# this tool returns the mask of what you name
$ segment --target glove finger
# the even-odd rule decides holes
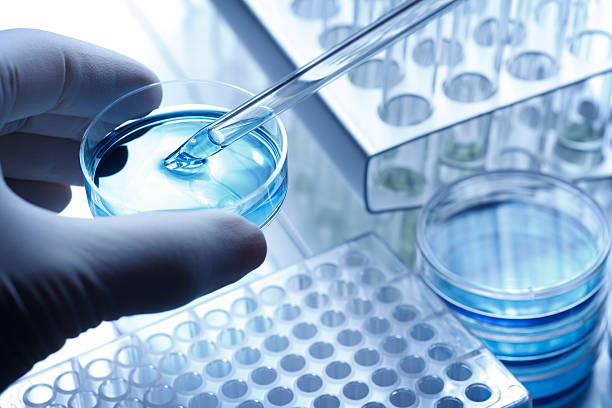
[[[5,181],[12,191],[23,199],[34,205],[51,211],[59,213],[69,204],[72,197],[70,186],[54,183],[36,181],[13,179],[5,179]]]
[[[16,132],[41,135],[54,137],[68,139],[80,142],[87,128],[91,123],[91,118],[68,115],[52,114],[41,114],[36,116],[10,122],[4,125],[0,130],[0,139],[4,135]],[[119,123],[108,123],[103,125],[110,130],[114,129]]]
[[[42,181],[67,185],[83,185],[83,178],[80,167],[79,156],[80,142],[67,139],[22,133],[12,133],[0,137],[0,163],[5,177],[27,180]]]
[[[26,29],[0,30],[0,47],[2,51],[0,69],[0,83],[4,84],[0,97],[0,124],[34,116],[45,112],[86,117],[93,117],[111,102],[127,92],[158,81],[156,75],[141,64],[127,57],[104,48],[71,38],[39,30]],[[157,92],[144,93],[138,102],[130,106],[134,110],[133,114],[144,113],[158,106],[162,94],[157,88]]]

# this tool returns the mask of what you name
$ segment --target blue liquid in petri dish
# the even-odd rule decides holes
[[[596,265],[599,254],[596,240],[577,219],[547,206],[526,201],[508,200],[474,206],[453,215],[445,221],[443,226],[430,232],[427,239],[434,250],[438,261],[450,272],[453,279],[489,293],[496,293],[500,296],[487,296],[463,290],[447,282],[434,280],[434,285],[461,307],[465,307],[501,317],[532,317],[559,312],[573,305],[594,293],[602,277],[587,280],[580,286],[566,293],[562,291],[546,300],[528,299],[518,308],[509,302],[503,302],[504,295],[524,296],[534,292],[562,286],[574,280]]]
[[[88,165],[98,191],[89,188],[90,206],[94,216],[123,215],[148,211],[194,209],[220,209],[238,214],[261,227],[270,220],[282,204],[287,188],[286,162],[282,162],[283,168],[271,179],[282,160],[282,151],[264,127],[260,127],[208,159],[198,170],[185,173],[169,171],[163,164],[164,158],[204,126],[212,122],[225,112],[214,110],[186,110],[150,116],[125,124],[111,132],[97,147]]]

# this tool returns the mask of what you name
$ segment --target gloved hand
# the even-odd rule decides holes
[[[60,348],[66,339],[100,323],[125,315],[168,310],[237,280],[262,262],[267,252],[264,237],[257,227],[240,217],[216,211],[195,211],[141,214],[133,216],[86,219],[65,218],[26,202],[13,193],[12,189],[29,199],[51,208],[61,208],[69,194],[68,184],[82,183],[77,153],[80,139],[91,118],[110,102],[128,91],[158,80],[154,74],[135,61],[105,49],[76,40],[41,31],[21,30],[0,31],[0,161],[4,175],[11,188],[0,178],[0,391],[29,370],[35,362]]]

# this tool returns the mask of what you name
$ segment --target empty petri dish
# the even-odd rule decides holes
[[[318,292],[312,292],[304,297],[304,304],[310,308],[317,309],[326,307],[329,303],[329,296],[326,294]]]
[[[275,317],[283,321],[291,321],[295,319],[301,315],[301,310],[299,306],[287,303],[277,307],[274,313]]]
[[[121,367],[129,368],[134,367],[141,364],[144,358],[144,354],[141,348],[137,346],[133,345],[128,345],[121,348],[115,353],[115,357],[114,359],[115,363]]]
[[[203,360],[209,358],[215,354],[217,349],[215,342],[208,340],[199,340],[191,345],[189,348],[189,353],[192,358],[199,360]]]
[[[339,277],[341,273],[339,267],[334,263],[324,263],[319,265],[314,269],[314,273],[316,277],[321,279],[330,280],[335,279]]]
[[[431,359],[437,361],[446,361],[453,357],[453,348],[447,344],[440,343],[431,345],[428,349],[428,354]]]
[[[174,342],[170,335],[163,333],[159,333],[150,336],[146,341],[147,348],[150,353],[157,354],[164,354],[172,349]]]
[[[176,395],[172,388],[167,385],[158,384],[160,385],[155,385],[148,389],[143,398],[146,406],[153,407],[169,407],[176,399]]]
[[[178,340],[183,341],[192,341],[196,338],[201,334],[201,327],[197,322],[193,321],[188,321],[180,323],[176,326],[174,331],[174,335]]]
[[[301,322],[294,326],[291,331],[294,337],[299,340],[309,340],[313,338],[317,335],[318,331],[317,326],[311,323]]]
[[[591,198],[571,184],[549,175],[529,171],[502,170],[482,173],[466,178],[442,189],[425,205],[418,222],[417,231],[418,248],[423,259],[423,276],[445,300],[463,310],[480,315],[508,319],[532,319],[554,315],[572,308],[599,289],[603,276],[602,272],[610,247],[610,233],[603,212]],[[500,268],[504,279],[497,279]],[[502,249],[498,244],[502,241],[506,243]],[[457,202],[468,204],[457,207]]]
[[[342,280],[338,280],[331,284],[329,291],[331,296],[342,299],[347,299],[356,296],[358,292],[358,287],[353,282]]]
[[[364,329],[368,332],[373,335],[381,335],[389,331],[391,327],[390,323],[387,319],[382,317],[375,316],[367,319],[364,324]]]
[[[379,352],[377,350],[369,348],[362,348],[355,353],[354,358],[355,362],[360,365],[366,367],[371,367],[377,365],[381,360]]]
[[[375,296],[378,301],[382,303],[393,303],[398,301],[402,298],[401,292],[398,288],[391,286],[382,286],[376,291]]]
[[[113,373],[113,364],[111,360],[105,358],[101,358],[90,361],[86,366],[85,371],[87,376],[91,379],[98,380],[102,380],[110,377]]]
[[[409,331],[409,335],[415,340],[424,342],[430,340],[434,338],[436,334],[435,329],[430,325],[426,323],[418,323],[413,326]]]
[[[346,322],[346,318],[343,312],[333,310],[329,310],[321,314],[320,320],[323,325],[330,328],[334,328],[340,326]]]
[[[403,353],[407,350],[408,346],[408,342],[404,337],[397,335],[387,336],[382,342],[381,345],[382,350],[387,353],[394,355]]]
[[[129,377],[130,384],[140,388],[147,388],[152,385],[156,383],[161,377],[157,369],[152,365],[144,365],[135,368],[130,372]]]
[[[299,390],[305,393],[314,393],[320,390],[323,386],[323,381],[320,376],[313,374],[305,374],[301,376],[296,380],[296,385]]]
[[[337,340],[340,345],[347,347],[353,347],[358,345],[363,341],[363,336],[360,331],[352,329],[344,329],[337,334]]]
[[[476,402],[483,402],[488,400],[492,395],[491,389],[487,385],[480,383],[470,384],[467,388],[466,386],[465,394],[467,398],[471,401]]]
[[[390,368],[379,368],[372,373],[371,378],[372,382],[376,385],[380,387],[390,387],[395,385],[398,381],[399,377],[396,371]]]
[[[217,408],[221,405],[218,398],[215,394],[208,392],[204,392],[206,393],[201,393],[191,398],[188,405],[188,408]]]
[[[307,275],[303,274],[299,274],[293,276],[286,281],[286,286],[289,290],[296,291],[303,291],[308,289],[312,286],[313,282],[311,277]]]
[[[394,407],[405,408],[416,406],[417,402],[417,398],[416,393],[412,390],[408,388],[399,388],[390,393],[389,400]]]
[[[244,343],[246,339],[246,335],[244,331],[240,329],[236,328],[226,328],[219,333],[218,338],[218,343],[223,346],[228,347],[235,347],[240,345]]]
[[[271,330],[273,326],[273,322],[271,318],[264,316],[255,316],[247,321],[246,326],[248,330],[255,334],[264,334]]]
[[[279,303],[286,296],[286,292],[282,287],[278,286],[268,286],[259,293],[259,297],[263,303],[271,305]]]
[[[351,374],[352,370],[351,366],[347,362],[341,361],[334,361],[330,363],[325,367],[325,373],[330,379],[337,380],[342,380],[346,378]]]
[[[464,406],[462,401],[454,397],[443,397],[436,402],[435,407],[436,408],[463,408],[463,405]]]
[[[89,391],[79,391],[71,396],[67,404],[67,408],[97,408],[99,403],[98,398],[95,392]]]
[[[288,354],[281,359],[279,363],[280,368],[289,373],[295,373],[303,370],[306,366],[306,361],[304,357],[300,355],[294,354]]]
[[[340,408],[341,404],[340,400],[336,396],[329,394],[323,394],[314,399],[313,404],[313,408]]]
[[[371,286],[376,286],[382,284],[386,279],[385,275],[379,268],[373,267],[365,267],[359,274],[359,282],[364,285]]]
[[[215,309],[207,312],[204,316],[204,321],[207,326],[213,329],[219,329],[224,327],[228,325],[231,319],[230,315],[227,311],[220,309]]]
[[[118,377],[106,379],[98,388],[98,396],[105,401],[116,402],[123,399],[128,396],[129,390],[129,383],[125,379]]]
[[[187,368],[188,362],[188,358],[184,353],[180,352],[173,352],[163,356],[160,360],[158,365],[159,371],[168,374],[176,374]]]
[[[410,376],[417,375],[421,373],[425,370],[426,364],[424,359],[418,356],[414,355],[410,355],[402,358],[399,362],[399,368],[406,374]]]
[[[232,371],[232,366],[230,362],[226,360],[218,359],[210,362],[205,366],[205,372],[211,379],[216,380],[222,379],[230,375]]]
[[[247,395],[249,389],[247,383],[241,380],[235,379],[228,381],[221,386],[221,394],[227,398],[227,399],[234,400],[241,398]]]
[[[321,360],[329,358],[334,354],[334,348],[332,344],[327,342],[321,341],[317,341],[309,346],[308,351],[309,355],[314,358]]]
[[[417,381],[417,389],[422,393],[427,396],[431,396],[439,394],[443,390],[444,386],[444,381],[440,378],[436,376],[428,375],[421,378]]]
[[[58,393],[63,394],[71,394],[79,390],[81,386],[81,382],[79,374],[77,371],[69,371],[63,373],[56,378],[54,382],[54,388]]]
[[[369,395],[369,387],[365,383],[358,381],[349,381],[342,389],[342,393],[344,397],[351,401],[357,401],[361,400],[365,398]]]
[[[80,160],[90,206],[95,216],[122,215],[151,211],[197,209],[223,210],[241,215],[262,228],[275,215],[283,201],[287,188],[287,137],[282,123],[274,118],[197,166],[166,167],[163,160],[201,128],[217,119],[229,109],[239,105],[251,97],[250,93],[227,84],[202,81],[171,81],[146,86],[119,98],[100,113],[85,132],[80,152]]]
[[[275,369],[271,367],[259,367],[251,372],[250,377],[252,382],[257,385],[263,387],[271,385],[275,383],[278,378],[278,375]]]
[[[266,398],[271,405],[276,406],[285,406],[289,404],[293,401],[294,397],[293,391],[286,387],[275,387],[267,393]]]
[[[242,317],[247,316],[257,310],[258,306],[257,302],[255,299],[244,297],[235,300],[232,304],[230,308],[231,312],[236,315]]]
[[[246,366],[252,365],[258,362],[261,358],[261,353],[258,348],[250,347],[243,347],[234,353],[234,358],[237,363],[241,365]]]
[[[265,350],[274,353],[279,353],[284,351],[288,349],[290,342],[289,338],[283,335],[275,334],[266,338],[263,343]]]
[[[173,388],[177,393],[182,394],[194,394],[198,390],[204,385],[204,381],[202,377],[199,373],[195,372],[186,372],[176,377],[173,382]]]
[[[465,381],[472,377],[472,371],[470,367],[466,364],[461,362],[457,362],[448,366],[445,371],[447,376],[452,380],[457,381]]]
[[[55,391],[50,385],[46,384],[36,384],[29,387],[25,392],[23,396],[23,401],[26,406],[33,407],[43,407],[52,403],[55,398]]]

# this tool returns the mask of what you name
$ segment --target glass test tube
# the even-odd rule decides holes
[[[612,81],[612,74],[605,73],[559,91],[561,100],[556,128],[557,139],[554,150],[555,167],[567,174],[580,174],[600,164],[603,160],[603,148],[606,135],[606,127],[611,115]],[[569,51],[575,58],[585,61],[595,63],[607,60],[612,57],[612,35],[602,31],[587,31],[579,31],[570,42]]]
[[[489,165],[490,169],[511,169],[538,170],[544,162],[548,141],[553,120],[553,112],[552,107],[555,95],[545,95],[534,98],[495,113],[491,134],[491,149],[494,149]]]
[[[570,10],[580,2],[573,2],[565,0],[515,0],[512,4],[510,15],[515,24],[523,25],[526,34],[509,43],[510,49],[506,67],[508,71],[513,77],[527,81],[542,80],[552,77],[559,71],[564,44],[567,36],[574,28],[567,28],[571,24],[582,24],[575,20],[570,20]]]
[[[447,51],[449,64],[443,87],[445,95],[453,101],[465,103],[473,103],[487,100],[497,92],[504,48],[507,43],[509,22],[508,14],[510,10],[511,0],[502,0],[489,3],[484,7],[475,0],[468,0],[455,8],[452,12],[452,24],[445,24],[442,28],[442,35],[450,42]],[[490,31],[483,34],[483,24],[490,27]]]
[[[386,66],[385,53],[382,52],[349,71],[347,75],[351,83],[358,87],[367,89],[378,88],[382,87],[387,75],[389,75],[389,67]],[[392,4],[391,0],[354,0],[353,26],[357,29],[361,29],[377,19],[391,8]]]
[[[484,170],[485,166],[493,114],[488,114],[475,118],[437,133],[440,140],[438,175],[438,181],[444,184],[451,182],[459,178]]]
[[[381,190],[390,193],[395,197],[416,197],[420,195],[424,192],[426,185],[425,171],[426,163],[427,151],[429,143],[429,137],[423,137],[392,150],[384,153],[371,160],[371,164],[373,171],[371,172],[373,179],[369,181],[374,183],[381,188]]]
[[[440,35],[440,29],[445,16],[428,24],[412,36],[396,43],[385,51],[383,88],[382,86],[382,101],[378,108],[378,115],[384,122],[393,126],[409,126],[418,124],[428,119],[433,111],[432,101],[436,86],[436,79],[440,63],[446,62],[443,57],[439,59],[440,48],[444,48],[443,40]]]

